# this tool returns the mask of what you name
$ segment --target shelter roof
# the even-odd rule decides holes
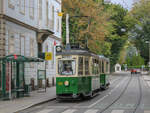
[[[10,62],[8,61],[17,62],[43,62],[44,60],[39,58],[33,57],[27,57],[20,55],[10,55],[0,58],[0,61]]]

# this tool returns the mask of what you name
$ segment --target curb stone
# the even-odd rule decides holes
[[[37,106],[41,104],[47,103],[47,102],[56,100],[56,96],[55,98],[50,99],[36,103],[25,107],[18,110],[12,113],[19,113],[19,112],[32,107]]]

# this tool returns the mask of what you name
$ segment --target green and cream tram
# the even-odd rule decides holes
[[[102,88],[104,89],[109,86],[108,76],[107,75],[109,72],[109,59],[106,58],[102,56],[99,56],[90,52],[86,50],[76,49],[72,50],[64,50],[60,52],[57,52],[56,59],[56,66],[57,64],[56,73],[56,90],[57,98],[60,99],[66,99],[71,98],[75,99],[81,97],[85,97],[89,96],[91,97],[95,94]]]

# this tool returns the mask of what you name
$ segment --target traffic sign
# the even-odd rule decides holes
[[[59,11],[58,16],[62,17],[64,15],[62,14],[64,13],[60,12]]]
[[[45,60],[52,60],[52,52],[45,52]]]

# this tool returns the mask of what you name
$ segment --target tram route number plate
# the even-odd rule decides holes
[[[58,82],[58,85],[63,85],[63,82]]]

